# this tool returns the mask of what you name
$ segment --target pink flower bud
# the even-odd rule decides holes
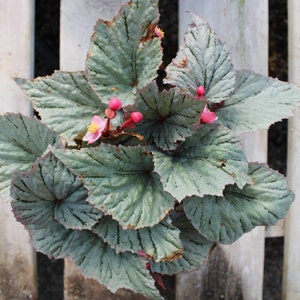
[[[154,32],[159,39],[162,39],[164,36],[164,31],[157,26],[154,28]]]
[[[122,103],[120,99],[113,97],[112,97],[109,102],[108,105],[110,109],[115,110],[120,110],[122,107]]]
[[[200,122],[201,123],[209,123],[209,124],[213,123],[217,120],[217,116],[215,112],[210,111],[207,107],[208,106],[205,106],[203,111],[201,115]]]
[[[142,250],[138,250],[137,253],[141,258],[147,259],[148,257],[148,255]]]
[[[142,121],[144,117],[142,113],[138,112],[132,112],[130,115],[131,120],[135,123],[138,123]]]
[[[205,90],[204,86],[200,85],[199,85],[196,90],[196,95],[197,93],[196,97],[199,99],[203,99],[204,98]]]
[[[115,110],[108,108],[105,110],[105,116],[109,119],[114,119],[116,115],[116,114]]]

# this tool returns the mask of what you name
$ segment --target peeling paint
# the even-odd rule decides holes
[[[102,299],[109,300],[148,300],[150,299],[126,289],[120,289],[113,293],[103,285],[99,284],[97,280],[85,278],[79,271],[75,269],[74,265],[71,269],[69,265],[69,269],[65,275],[65,280],[64,282],[65,286],[64,293],[64,300],[83,300],[81,299],[96,300]],[[70,273],[67,273],[72,269],[74,270]],[[73,262],[70,263],[73,264]]]
[[[12,300],[16,299],[21,300],[38,300],[37,294],[36,285],[29,273],[28,270],[30,270],[31,266],[26,260],[21,257],[16,257],[14,261],[10,264],[0,265],[0,300]]]

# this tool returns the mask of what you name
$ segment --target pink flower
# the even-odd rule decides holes
[[[217,120],[217,116],[215,112],[210,111],[207,107],[207,105],[206,104],[201,114],[200,123],[209,123],[209,124],[213,123]]]
[[[162,39],[164,36],[164,31],[157,26],[154,28],[154,32],[159,39]]]
[[[103,120],[98,116],[93,116],[91,123],[88,127],[88,131],[87,132],[83,138],[83,141],[88,141],[88,145],[89,144],[93,143],[101,137],[102,133],[105,129],[107,125],[108,121],[107,119],[103,119]]]

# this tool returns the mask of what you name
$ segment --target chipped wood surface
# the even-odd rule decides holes
[[[176,300],[187,299],[225,299],[230,300],[234,299],[255,300],[262,299],[265,228],[259,227],[248,233],[231,245],[221,246],[216,247],[208,261],[196,271],[183,274],[177,276],[176,295]],[[209,22],[211,27],[225,43],[230,53],[236,69],[248,69],[267,76],[268,68],[268,0],[245,1],[219,0],[180,0],[179,9],[180,40],[182,41],[186,27],[190,22],[189,12],[199,15]],[[253,134],[246,134],[241,137],[245,151],[249,161],[256,161],[265,162],[267,158],[267,131],[260,131]]]
[[[31,113],[30,106],[24,95],[13,80],[14,77],[19,77],[30,78],[33,74],[33,48],[34,10],[34,0],[0,0],[0,109],[1,114],[8,112],[20,112],[27,115]],[[11,210],[10,200],[0,197],[0,300],[16,299],[20,300],[31,299],[37,299],[36,269],[35,262],[35,254],[29,243],[29,237],[27,232],[21,224],[16,221]]]
[[[288,300],[300,299],[300,241],[299,237],[300,229],[300,220],[299,216],[300,210],[300,187],[299,183],[300,171],[300,108],[296,108],[294,117],[289,119],[288,128],[288,182],[295,195],[295,200],[290,209],[286,218],[285,231],[284,262],[283,289],[283,299]],[[288,0],[288,73],[289,81],[300,86],[300,24],[299,20],[300,14],[300,4],[299,0]]]

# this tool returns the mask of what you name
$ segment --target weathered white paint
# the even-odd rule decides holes
[[[121,0],[61,0],[61,15],[60,24],[61,28],[60,35],[60,70],[74,71],[83,70],[90,38],[92,34],[94,25],[99,18],[106,20],[111,20],[118,11],[122,3]]]
[[[217,247],[209,261],[196,271],[191,273],[182,274],[177,277],[176,299],[233,299],[258,300],[262,298],[263,271],[264,259],[264,227],[258,227],[231,245]],[[189,12],[199,15],[208,21],[211,27],[226,44],[236,69],[248,69],[267,76],[268,68],[268,0],[244,0],[240,1],[224,0],[180,0],[179,4],[180,30],[180,40],[182,41],[186,27],[190,22]],[[267,131],[261,131],[253,134],[246,134],[241,137],[243,145],[249,161],[267,162]]]
[[[295,193],[296,198],[289,211],[286,221],[284,256],[283,296],[283,299],[288,300],[300,299],[300,241],[299,237],[300,231],[300,220],[299,216],[300,212],[300,186],[299,182],[300,170],[300,108],[295,109],[295,116],[289,120],[288,127],[288,181],[291,188]],[[288,0],[288,71],[289,81],[300,86],[300,5],[300,1],[296,0]]]
[[[11,112],[21,112],[28,115],[32,112],[29,103],[22,92],[14,82],[13,77],[19,77],[30,78],[33,74],[33,56],[34,6],[34,0],[0,0],[0,105],[0,113]],[[27,232],[20,223],[15,220],[11,210],[10,200],[0,197],[0,300],[15,299],[37,299],[35,255],[33,250],[29,243],[29,237]]]

